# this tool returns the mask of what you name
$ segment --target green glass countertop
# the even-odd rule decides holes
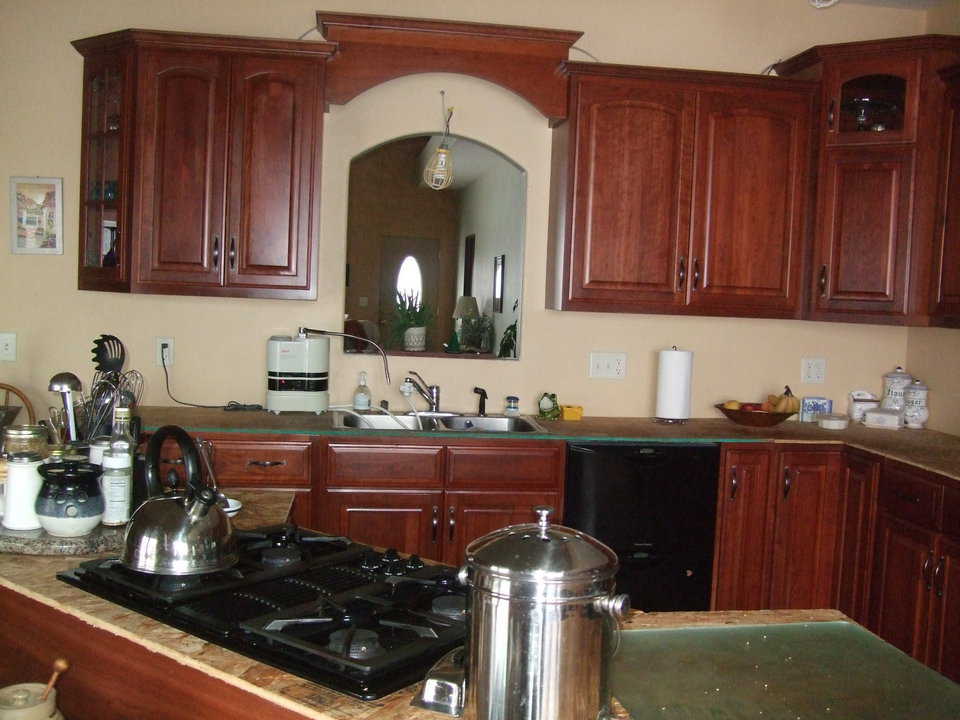
[[[859,626],[845,621],[775,625],[630,630],[623,632],[621,646],[613,664],[612,691],[635,720],[722,720],[747,718],[805,720],[813,718],[951,720],[960,719],[960,686],[921,664]]]

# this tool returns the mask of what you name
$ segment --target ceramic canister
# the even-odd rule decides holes
[[[38,469],[42,463],[40,454],[33,452],[19,452],[8,455],[7,473],[2,524],[6,528],[12,530],[33,530],[41,527],[35,511],[35,502],[42,483]]]
[[[44,465],[38,470],[44,479],[34,507],[40,523],[50,535],[61,537],[74,537],[87,534],[99,524],[103,516],[104,502],[99,482],[100,467],[89,463],[66,462]]]
[[[57,690],[52,688],[45,699],[41,699],[46,686],[42,683],[21,683],[0,688],[0,720],[63,720],[63,716],[56,707]]]
[[[919,379],[915,379],[904,389],[904,419],[907,427],[915,429],[922,429],[929,417],[928,402],[928,387]]]
[[[894,370],[883,375],[883,395],[881,403],[881,407],[885,409],[891,409],[902,410],[904,406],[904,391],[913,379],[911,375],[905,371],[901,366],[897,366]]]

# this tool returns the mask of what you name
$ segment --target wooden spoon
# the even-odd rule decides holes
[[[50,693],[60,674],[68,669],[69,665],[68,661],[63,658],[57,658],[53,664],[53,672],[41,696],[41,702],[45,701]]]

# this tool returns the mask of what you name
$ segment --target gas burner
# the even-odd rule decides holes
[[[303,559],[303,555],[297,546],[275,546],[262,549],[260,556],[263,564],[270,567],[281,567],[299,562]]]
[[[433,599],[431,607],[433,613],[456,620],[464,620],[466,612],[466,600],[465,596],[459,595],[445,595]]]
[[[349,627],[336,630],[330,634],[328,649],[352,659],[360,660],[367,659],[383,655],[385,651],[379,640],[378,634],[370,629]]]

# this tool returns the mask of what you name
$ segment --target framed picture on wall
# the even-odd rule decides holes
[[[62,178],[28,177],[11,177],[10,184],[11,218],[11,253],[16,254],[63,254],[63,244]]]
[[[505,253],[494,257],[493,292],[493,311],[499,313],[503,312],[504,283],[505,261]]]

